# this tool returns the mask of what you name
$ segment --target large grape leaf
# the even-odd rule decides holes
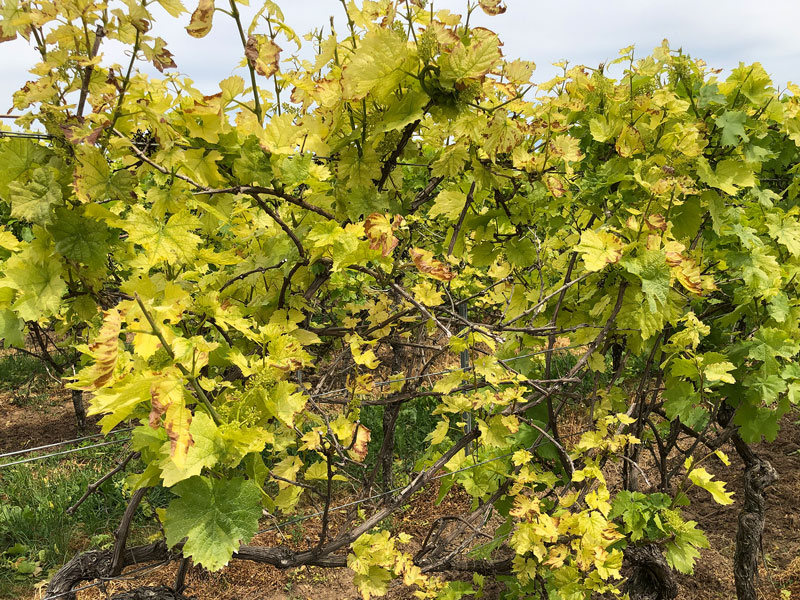
[[[29,181],[13,181],[7,185],[11,202],[11,212],[12,216],[40,225],[48,223],[52,220],[50,210],[53,205],[61,201],[62,197],[61,189],[56,180],[53,169],[46,167],[41,167],[34,170]]]
[[[66,284],[61,277],[62,267],[59,261],[53,258],[44,262],[36,261],[27,251],[16,254],[7,260],[4,270],[9,282],[19,293],[13,308],[23,320],[37,320],[42,317],[49,316],[59,311],[61,299],[67,288]]]
[[[0,146],[0,164],[2,168],[0,172],[0,197],[7,200],[9,183],[18,181],[25,172],[37,165],[44,164],[47,160],[49,151],[45,147],[26,139],[10,139]]]
[[[192,418],[189,432],[193,443],[189,448],[182,467],[177,464],[170,455],[171,443],[164,444],[161,454],[164,458],[160,462],[164,485],[170,487],[181,481],[196,475],[200,475],[204,467],[210,468],[220,464],[235,468],[248,453],[262,451],[269,436],[265,430],[255,427],[244,427],[237,423],[225,424],[217,427],[209,415],[201,411],[197,411]]]
[[[133,188],[133,177],[128,171],[123,169],[112,172],[105,158],[98,149],[91,146],[81,146],[76,149],[77,164],[74,179],[74,186],[77,197],[83,202],[100,202],[108,200],[121,200],[130,199]]]
[[[107,260],[112,242],[111,232],[105,224],[99,221],[82,217],[73,210],[63,209],[56,209],[56,218],[48,230],[54,238],[56,251],[69,260],[85,265],[93,269],[101,269]]]
[[[132,211],[127,220],[125,227],[129,233],[129,240],[140,245],[144,248],[150,266],[154,266],[162,261],[166,261],[172,264],[189,262],[202,239],[191,231],[200,227],[199,219],[187,211],[182,211],[171,216],[166,223],[156,220],[144,209],[137,206]]]
[[[591,230],[587,230],[581,233],[580,244],[574,249],[582,255],[587,270],[592,271],[598,271],[604,268],[608,264],[612,264],[618,262],[622,255],[622,243],[620,239],[611,233],[604,231],[595,232]]]
[[[671,278],[670,269],[666,262],[664,252],[659,250],[648,250],[636,257],[622,261],[623,266],[631,273],[639,277],[641,281],[642,291],[647,299],[650,310],[654,312],[666,304]]]
[[[462,79],[477,79],[486,75],[498,64],[502,57],[497,36],[487,30],[483,30],[480,34],[476,34],[468,46],[461,43],[456,44],[452,51],[443,62],[441,73],[444,80],[455,81]]]
[[[226,565],[243,540],[248,540],[257,532],[261,493],[254,482],[240,478],[221,480],[195,476],[176,485],[172,490],[179,496],[168,505],[164,521],[164,527],[167,543],[172,547],[187,537],[183,550],[184,556],[190,556],[194,562],[212,571],[218,570]]]
[[[401,68],[408,54],[406,41],[392,29],[381,28],[369,32],[361,41],[350,62],[344,69],[342,81],[346,97],[359,99],[369,93],[378,98],[388,95],[406,75]]]

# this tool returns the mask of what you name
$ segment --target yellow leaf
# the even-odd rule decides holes
[[[582,254],[587,271],[598,271],[604,268],[608,264],[613,264],[619,261],[622,255],[622,241],[614,235],[605,231],[595,232],[591,230],[587,230],[582,233],[580,244],[576,247],[576,251]]]
[[[255,70],[259,74],[266,77],[270,77],[279,70],[280,53],[282,49],[270,39],[267,36],[260,34],[250,36],[247,40],[245,48],[245,54],[250,64]]]
[[[197,38],[201,38],[205,36],[211,31],[213,15],[215,9],[214,0],[199,0],[198,5],[191,17],[190,22],[186,29],[190,36]]]
[[[629,158],[638,153],[643,152],[645,149],[640,132],[634,127],[626,125],[618,138],[615,146],[618,154],[624,158]]]
[[[426,439],[430,440],[431,445],[436,445],[441,443],[447,436],[448,430],[449,432],[450,423],[449,419],[445,419],[439,422],[434,430],[430,433],[428,435]]]
[[[184,387],[182,377],[172,375],[154,381],[150,386],[151,402],[150,427],[158,428],[161,414],[165,414],[164,426],[171,443],[170,453],[173,461],[178,468],[184,467],[189,449],[194,443],[189,430],[192,419],[192,412],[186,405],[184,399]]]
[[[82,370],[76,379],[75,389],[86,391],[95,391],[105,386],[112,379],[118,356],[118,339],[121,327],[121,313],[115,308],[105,312],[102,326],[95,340],[89,347],[89,354],[95,361],[93,365]]]
[[[450,281],[457,276],[450,271],[448,267],[440,261],[433,259],[433,252],[419,248],[412,248],[409,252],[415,265],[416,265],[420,272],[424,273],[433,278],[442,281]]]
[[[733,493],[725,491],[725,483],[720,481],[712,481],[714,476],[709,473],[703,468],[698,467],[693,469],[689,473],[689,479],[696,485],[708,491],[716,502],[721,505],[728,505],[733,503]]]

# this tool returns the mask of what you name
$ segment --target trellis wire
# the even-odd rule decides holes
[[[99,433],[81,437],[30,448],[16,450],[0,454],[0,458],[5,458],[16,455],[28,453],[64,445],[67,445],[107,435],[108,434]],[[120,429],[111,431],[109,434],[124,433],[122,432],[132,431],[134,427]]]
[[[469,366],[449,369],[440,371],[388,380],[374,382],[372,386],[383,386],[411,380],[422,379],[470,369],[473,367]],[[561,351],[575,348],[571,346],[533,352],[500,360],[497,362],[504,363],[514,361],[553,351]],[[348,393],[352,390],[348,388],[340,388],[317,394],[309,395],[312,399],[317,399],[343,393]]]
[[[131,437],[121,439],[39,456],[1,464],[0,469],[7,467],[36,461],[118,443],[129,441]],[[471,366],[449,369],[431,373],[375,382],[373,385],[378,386],[389,385],[400,382],[426,378],[471,369]],[[47,448],[74,443],[87,439],[103,436],[105,434],[96,434],[89,436],[28,449],[15,450],[4,454],[0,454],[0,458],[28,453]],[[350,392],[349,388],[340,388],[317,394],[307,394],[312,399],[322,399],[333,395]],[[539,351],[499,360],[503,363],[531,357],[548,351]],[[131,427],[111,432],[116,433],[131,431],[136,427]],[[568,348],[556,348],[555,350],[565,350]]]
[[[126,442],[132,438],[126,438],[104,442],[92,445],[49,454],[40,456],[32,457],[20,460],[2,464],[0,464],[0,469],[16,465],[32,462],[83,451],[95,448]]]

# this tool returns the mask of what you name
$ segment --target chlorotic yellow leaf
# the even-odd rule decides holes
[[[406,42],[395,30],[387,28],[378,28],[366,34],[361,40],[351,60],[344,68],[342,80],[345,96],[350,98],[359,99],[370,93],[379,98],[387,96],[396,85],[407,76],[401,69],[408,53]]]
[[[446,265],[437,260],[433,259],[433,252],[420,248],[414,248],[409,251],[414,263],[421,272],[435,279],[442,281],[449,281],[457,277]]]
[[[211,31],[213,15],[215,9],[214,0],[199,0],[198,5],[191,17],[190,22],[186,29],[190,36],[197,38],[201,38],[206,36]]]
[[[398,229],[404,221],[403,216],[397,215],[391,221],[388,216],[380,213],[373,213],[366,218],[364,225],[365,233],[370,242],[370,248],[374,250],[379,250],[384,257],[389,256],[400,241],[394,235],[394,231]]]
[[[92,365],[82,370],[76,379],[73,387],[86,391],[96,391],[109,383],[113,376],[118,357],[119,345],[119,336],[121,328],[121,313],[116,309],[110,309],[104,313],[103,323],[94,341],[89,347],[89,355],[95,360]]]
[[[257,73],[266,77],[270,77],[279,70],[280,53],[282,49],[273,41],[265,35],[259,34],[249,36],[247,40],[245,48],[245,54],[250,64]]]
[[[696,485],[708,491],[716,502],[721,505],[728,505],[733,503],[733,492],[727,492],[725,489],[725,483],[720,481],[712,481],[714,477],[703,468],[698,467],[692,469],[689,474],[689,479]]]
[[[604,231],[595,232],[591,230],[587,230],[582,233],[580,243],[575,250],[581,254],[584,260],[587,270],[592,271],[598,271],[602,269],[607,265],[617,263],[620,259],[622,255],[622,243],[620,239],[611,233]]]
[[[194,444],[190,431],[192,416],[191,410],[185,404],[185,390],[183,380],[180,376],[171,375],[154,381],[150,388],[151,400],[150,426],[158,425],[158,421],[161,414],[165,414],[164,426],[171,444],[170,453],[175,464],[179,469],[185,465],[189,448]]]

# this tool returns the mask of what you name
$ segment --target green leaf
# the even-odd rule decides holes
[[[700,401],[700,397],[692,384],[686,381],[680,381],[672,383],[668,383],[667,388],[663,393],[665,400],[664,405],[664,411],[670,419],[680,418],[681,422],[692,428],[696,428],[704,419],[707,414],[706,410],[699,406]]]
[[[633,258],[624,260],[621,264],[631,273],[639,277],[642,286],[642,290],[647,300],[651,312],[655,312],[666,304],[671,282],[671,270],[667,264],[664,252],[660,250],[648,250]]]
[[[755,180],[752,169],[745,163],[737,160],[729,159],[724,160],[718,163],[716,169],[712,171],[711,166],[704,158],[699,160],[697,164],[698,168],[697,172],[701,180],[710,186],[721,190],[730,195],[736,195],[741,187],[749,187],[755,185]]]
[[[378,131],[383,132],[402,128],[423,116],[423,109],[428,102],[429,98],[426,93],[421,92],[409,92],[398,102],[392,104],[384,114],[379,126]]]
[[[55,249],[68,260],[85,265],[92,269],[99,269],[103,268],[113,247],[113,237],[110,229],[103,223],[94,219],[84,218],[74,210],[60,208],[55,211],[56,218],[48,228],[55,241]]]
[[[29,181],[12,181],[8,186],[11,203],[11,216],[41,225],[47,224],[52,221],[51,210],[52,206],[62,200],[62,194],[61,189],[55,177],[55,171],[48,167],[41,167],[34,170]]]
[[[10,309],[0,309],[0,340],[2,340],[5,347],[9,347],[24,348],[25,344],[24,331],[25,322],[19,318]]]
[[[133,193],[133,177],[126,169],[118,170],[112,173],[105,158],[99,150],[93,146],[81,145],[76,148],[76,155],[77,163],[74,182],[76,196],[83,202],[102,202],[110,200],[130,200]]]
[[[766,222],[768,231],[770,236],[784,246],[792,256],[800,256],[800,222],[793,216],[788,215],[784,216],[771,212],[766,215]]]
[[[767,305],[767,311],[772,318],[779,323],[783,323],[790,314],[791,308],[788,297],[784,292],[780,291],[775,294],[769,301]]]
[[[67,289],[66,284],[62,278],[62,265],[55,257],[44,261],[36,260],[27,250],[10,257],[5,265],[5,275],[8,281],[19,293],[13,307],[24,321],[33,321],[58,313],[61,303],[61,299]]]
[[[769,441],[775,441],[779,428],[778,421],[785,411],[757,406],[748,401],[740,405],[737,409],[734,418],[734,423],[739,426],[739,433],[744,441],[748,443],[756,443],[761,441],[762,435]]]
[[[25,172],[39,165],[44,165],[48,160],[50,153],[48,149],[41,145],[32,141],[23,139],[8,139],[0,147],[0,198],[7,199],[9,194],[9,184],[21,181]]]
[[[709,543],[702,531],[696,529],[697,522],[693,521],[689,521],[682,524],[679,531],[677,531],[673,540],[666,541],[666,558],[669,565],[674,569],[685,574],[691,574],[696,560],[699,556],[699,552],[696,548],[709,548]]]
[[[780,282],[781,270],[776,258],[768,251],[762,248],[757,248],[750,252],[733,252],[728,255],[728,263],[740,272],[742,277],[750,290],[759,296],[763,295],[770,290],[778,288]]]
[[[723,114],[715,118],[716,124],[722,132],[721,140],[722,146],[735,146],[743,142],[748,142],[750,139],[745,130],[744,125],[748,116],[744,112],[736,111],[725,111]]]
[[[183,538],[187,538],[182,554],[192,558],[194,562],[212,571],[218,570],[227,564],[243,540],[248,541],[257,531],[260,512],[260,490],[254,482],[240,478],[224,480],[195,476],[176,485],[172,490],[179,496],[167,506],[164,522],[164,528],[167,544],[173,546],[179,543]]]

